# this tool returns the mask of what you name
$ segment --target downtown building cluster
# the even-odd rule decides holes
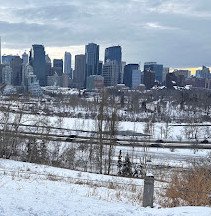
[[[182,87],[188,85],[195,87],[211,89],[211,76],[209,68],[203,66],[202,69],[197,71],[195,76],[191,76],[190,71],[186,70],[175,70],[170,73],[169,68],[155,62],[148,62],[144,63],[144,70],[141,72],[139,64],[126,64],[126,62],[122,61],[122,50],[121,46],[114,46],[106,48],[105,51],[104,61],[99,61],[99,52],[100,46],[94,43],[90,43],[85,46],[85,54],[75,55],[75,61],[74,70],[72,67],[72,57],[70,52],[65,52],[64,59],[55,59],[51,60],[45,52],[44,45],[33,44],[28,55],[25,51],[22,56],[3,55],[0,61],[0,89],[4,89],[7,85],[6,92],[28,92],[38,96],[42,94],[42,87],[50,86],[51,87],[61,87],[82,89],[86,89],[90,91],[100,90],[106,87],[108,88],[127,89],[147,90],[154,87],[165,86],[168,88]]]

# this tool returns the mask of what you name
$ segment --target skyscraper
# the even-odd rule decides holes
[[[99,61],[98,68],[98,75],[102,75],[103,63],[103,61]]]
[[[206,79],[211,77],[210,71],[208,67],[204,66],[202,66],[202,74],[201,72],[202,78],[206,78]]]
[[[141,84],[141,71],[139,70],[132,70],[132,87],[133,89],[137,87]]]
[[[0,64],[0,83],[4,82],[2,80],[2,76],[3,76],[2,72],[3,68],[7,65]]]
[[[45,86],[46,84],[47,77],[46,76],[45,58],[45,52],[44,47],[43,45],[39,45],[35,44],[37,45],[32,45],[32,50],[31,48],[30,54],[29,61],[32,66],[33,66],[34,72],[34,73],[37,77],[41,86]]]
[[[86,81],[88,76],[93,75],[97,75],[98,73],[99,56],[99,45],[93,43],[89,43],[85,48],[85,66],[86,64],[85,73],[85,84],[86,86]]]
[[[55,72],[59,75],[57,76],[62,76],[63,72],[63,60],[61,59],[54,59],[53,62],[53,72]]]
[[[10,65],[12,59],[16,57],[12,55],[3,55],[2,58],[2,64],[6,65]]]
[[[126,62],[124,61],[122,61],[121,66],[121,83],[123,83],[124,73],[124,67],[126,66]]]
[[[66,75],[67,73],[69,77],[72,78],[72,74],[71,61],[71,53],[69,52],[65,52],[65,56],[64,60],[65,58],[64,63],[64,72]]]
[[[155,84],[155,72],[150,70],[151,69],[148,69],[144,70],[144,76],[143,80],[144,84],[146,87],[146,89],[151,89]]]
[[[22,55],[23,64],[24,66],[28,63],[29,59],[28,61],[28,55],[25,51]]]
[[[12,68],[8,65],[6,65],[2,70],[2,82],[8,85],[11,85],[12,83]]]
[[[119,66],[118,62],[114,60],[115,61],[107,60],[103,66],[103,70],[102,75],[104,78],[104,82],[105,86],[116,86],[118,84]]]
[[[135,71],[139,69],[139,64],[127,64],[124,68],[124,76],[123,83],[127,86],[131,88],[132,88],[132,78],[133,70],[135,70]]]
[[[162,81],[164,84],[166,80],[166,76],[169,72],[169,67],[163,67],[163,74]]]
[[[83,89],[84,88],[85,76],[85,55],[76,55],[75,58],[75,70],[73,76],[73,78],[74,86],[79,89]]]
[[[28,55],[25,51],[22,55],[22,79],[21,83],[22,81],[21,85],[25,88],[25,76],[26,66],[28,65],[29,59]]]
[[[121,73],[122,59],[122,55],[121,46],[112,46],[114,47],[109,47],[105,49],[105,64],[107,60],[116,61],[118,64],[118,83],[121,83]]]
[[[149,71],[149,70],[154,72],[155,74],[155,80],[159,82],[161,85],[163,78],[163,65],[159,64],[158,64],[155,62],[146,62],[144,65],[144,73],[145,71]]]
[[[47,55],[45,55],[46,69],[46,76],[48,77],[49,76],[53,76],[53,73],[51,61],[50,57]]]
[[[15,56],[11,61],[10,65],[12,69],[12,85],[16,86],[20,86],[22,82],[22,58],[21,60],[20,56]]]

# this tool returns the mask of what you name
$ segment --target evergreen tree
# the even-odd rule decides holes
[[[122,165],[123,167],[122,160],[122,154],[120,149],[119,153],[117,167],[118,171],[118,175],[122,175]]]
[[[123,164],[122,173],[123,176],[132,176],[132,163],[131,165],[130,159],[128,153],[127,154],[125,158],[125,160]]]

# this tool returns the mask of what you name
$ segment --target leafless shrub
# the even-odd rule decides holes
[[[208,159],[206,160],[195,163],[193,165],[189,170],[179,173],[179,174],[175,172],[172,176],[171,181],[171,182],[164,195],[165,196],[167,197],[162,204],[165,206],[172,207],[184,205],[197,206],[211,206],[211,165],[211,161],[208,156]]]

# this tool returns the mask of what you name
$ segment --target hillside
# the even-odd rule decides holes
[[[63,169],[48,167],[48,166],[32,164],[1,159],[0,162],[0,175],[1,179],[0,196],[0,216],[25,216],[29,215],[40,216],[74,216],[78,215],[93,216],[99,215],[104,216],[154,216],[192,216],[196,215],[207,216],[211,216],[211,208],[205,207],[195,207],[161,208],[156,204],[154,209],[141,207],[141,203],[130,203],[129,197],[121,200],[115,193],[115,188],[103,186],[103,182],[105,183],[118,182],[124,185],[130,183],[142,185],[143,183],[142,179],[136,180],[129,180],[125,178],[106,176],[80,172]],[[95,182],[95,184],[91,184],[90,182]]]

